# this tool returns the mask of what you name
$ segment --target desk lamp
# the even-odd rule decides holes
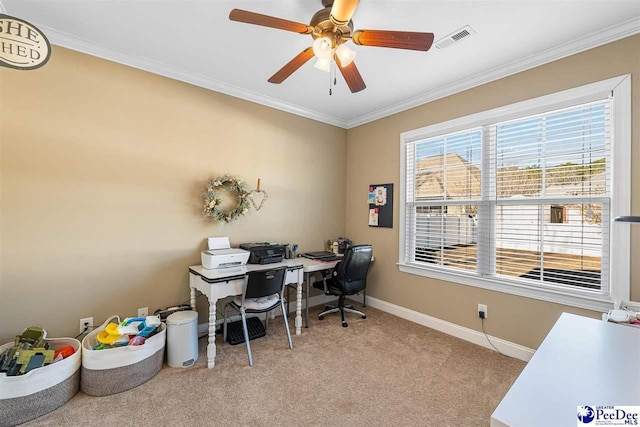
[[[618,216],[613,219],[614,222],[623,222],[636,223],[640,223],[640,216]]]

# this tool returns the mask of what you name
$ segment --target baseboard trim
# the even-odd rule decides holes
[[[400,306],[367,295],[366,300],[366,305],[385,312],[458,338],[489,349],[495,351],[483,333],[472,329],[468,328]],[[492,344],[503,354],[528,362],[536,351],[534,350],[500,338],[489,335]],[[336,297],[321,294],[309,298],[309,307],[335,302]],[[198,325],[198,337],[206,336],[208,332],[208,323],[202,323]],[[362,303],[362,296],[357,295],[347,298],[359,303]],[[302,314],[304,323],[305,298],[302,300]],[[216,327],[223,325],[223,319],[216,319]],[[291,303],[290,308],[290,313],[295,313],[295,303]],[[231,321],[240,320],[240,315],[230,317]],[[276,316],[282,315],[277,309]],[[292,321],[289,326],[293,326]]]
[[[367,305],[385,312],[413,322],[439,331],[489,349],[495,351],[487,341],[485,335],[481,332],[452,323],[372,297],[367,296],[366,301]],[[508,356],[513,357],[528,362],[535,352],[535,350],[495,337],[488,335],[491,342],[500,352]],[[351,298],[356,301],[361,300],[361,298]]]
[[[336,296],[329,296],[322,294],[309,298],[309,308],[318,305],[327,304],[336,300]],[[198,338],[208,335],[208,323],[198,323]],[[241,319],[240,314],[236,314],[229,317],[229,321],[236,321]],[[292,301],[289,308],[289,313],[295,313],[295,301]],[[216,320],[216,329],[223,325],[224,319],[220,318]],[[302,304],[302,310],[303,324],[304,322],[305,299],[303,297]],[[277,308],[274,312],[276,317],[281,316],[281,312]],[[290,327],[294,328],[294,322],[290,317]],[[258,317],[264,318],[264,314],[259,314]],[[255,316],[253,315],[249,317]]]

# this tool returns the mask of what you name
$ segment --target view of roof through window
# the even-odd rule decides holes
[[[415,144],[415,261],[478,271],[478,226],[483,214],[492,219],[493,242],[495,267],[491,275],[515,277],[556,285],[576,286],[586,289],[601,290],[604,277],[602,258],[609,248],[602,240],[603,224],[608,227],[609,194],[608,173],[610,145],[607,122],[609,105],[607,100],[468,130],[421,141]],[[480,207],[489,200],[490,207]]]

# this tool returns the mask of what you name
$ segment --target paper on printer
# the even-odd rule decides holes
[[[201,254],[201,264],[206,269],[217,269],[245,265],[251,253],[243,249],[231,248],[228,237],[210,237],[208,240],[208,250],[203,251]]]

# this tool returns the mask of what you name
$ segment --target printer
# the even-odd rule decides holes
[[[229,237],[212,237],[208,239],[208,250],[201,252],[201,264],[206,269],[215,269],[231,267],[245,265],[249,259],[250,253],[246,250],[235,248],[230,248]]]
[[[270,242],[265,242],[261,243],[250,243],[240,244],[240,248],[250,252],[248,264],[268,264],[281,262],[285,258],[287,245]]]

